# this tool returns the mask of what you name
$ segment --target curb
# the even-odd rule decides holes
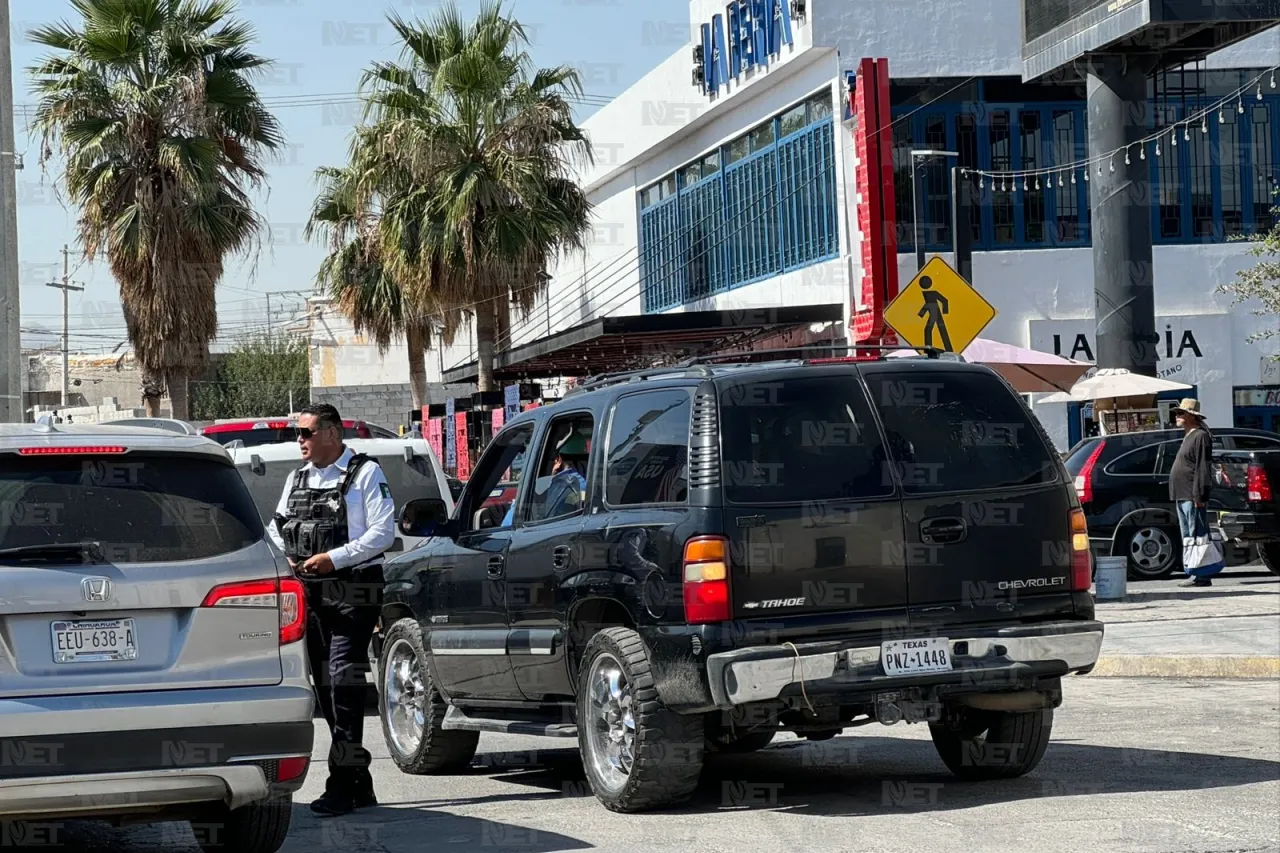
[[[1094,669],[1089,675],[1103,677],[1205,678],[1242,679],[1280,679],[1280,657],[1270,656],[1190,656],[1182,657],[1139,655],[1100,656]]]

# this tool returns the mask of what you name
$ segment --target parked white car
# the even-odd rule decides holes
[[[397,505],[397,518],[406,503],[419,498],[440,498],[452,511],[453,498],[442,466],[427,442],[422,439],[399,438],[381,439],[347,439],[344,443],[355,452],[364,454],[380,463]],[[300,446],[294,442],[246,447],[228,446],[227,450],[246,484],[265,524],[271,522],[287,478],[303,464]],[[416,548],[426,540],[400,534],[386,556],[387,560]]]

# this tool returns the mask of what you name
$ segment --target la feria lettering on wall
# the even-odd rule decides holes
[[[1155,324],[1161,340],[1157,348],[1157,376],[1189,383],[1213,382],[1229,378],[1232,355],[1230,341],[1231,320],[1229,314],[1213,315],[1159,316]],[[1030,321],[1031,348],[1080,361],[1096,362],[1096,328],[1094,319]]]
[[[1171,327],[1164,329],[1163,351],[1157,348],[1158,356],[1161,361],[1180,359],[1189,353],[1197,358],[1203,358],[1203,352],[1192,329],[1182,330],[1175,344],[1174,333]],[[1064,342],[1062,334],[1054,334],[1052,353],[1076,360],[1092,362],[1096,360],[1093,352],[1092,337],[1078,332],[1070,342]],[[1182,364],[1172,364],[1160,368],[1159,375],[1164,376],[1181,370]]]
[[[711,21],[701,25],[701,42],[705,59],[705,95],[716,96],[733,81],[739,81],[743,74],[758,67],[766,67],[781,54],[783,46],[794,45],[789,0],[739,0],[727,5],[724,15],[714,15]]]

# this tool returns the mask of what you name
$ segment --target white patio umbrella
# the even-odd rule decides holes
[[[1188,384],[1137,374],[1125,369],[1099,369],[1094,375],[1076,382],[1068,392],[1055,393],[1039,401],[1045,403],[1077,402],[1106,399],[1153,395],[1169,391],[1191,389]]]

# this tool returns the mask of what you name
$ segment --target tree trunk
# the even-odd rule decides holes
[[[185,371],[174,369],[167,374],[167,383],[172,409],[171,417],[178,420],[189,420],[189,376]]]
[[[477,390],[483,392],[494,390],[494,378],[493,373],[495,349],[496,321],[493,301],[483,300],[476,305],[475,322],[475,330],[477,346],[477,363],[478,369]]]
[[[165,384],[164,377],[160,372],[144,368],[141,387],[142,402],[148,417],[160,417],[161,398],[164,392]]]
[[[426,331],[422,326],[415,323],[409,323],[406,328],[406,341],[412,404],[415,410],[420,410],[427,402],[427,383],[425,363]]]

